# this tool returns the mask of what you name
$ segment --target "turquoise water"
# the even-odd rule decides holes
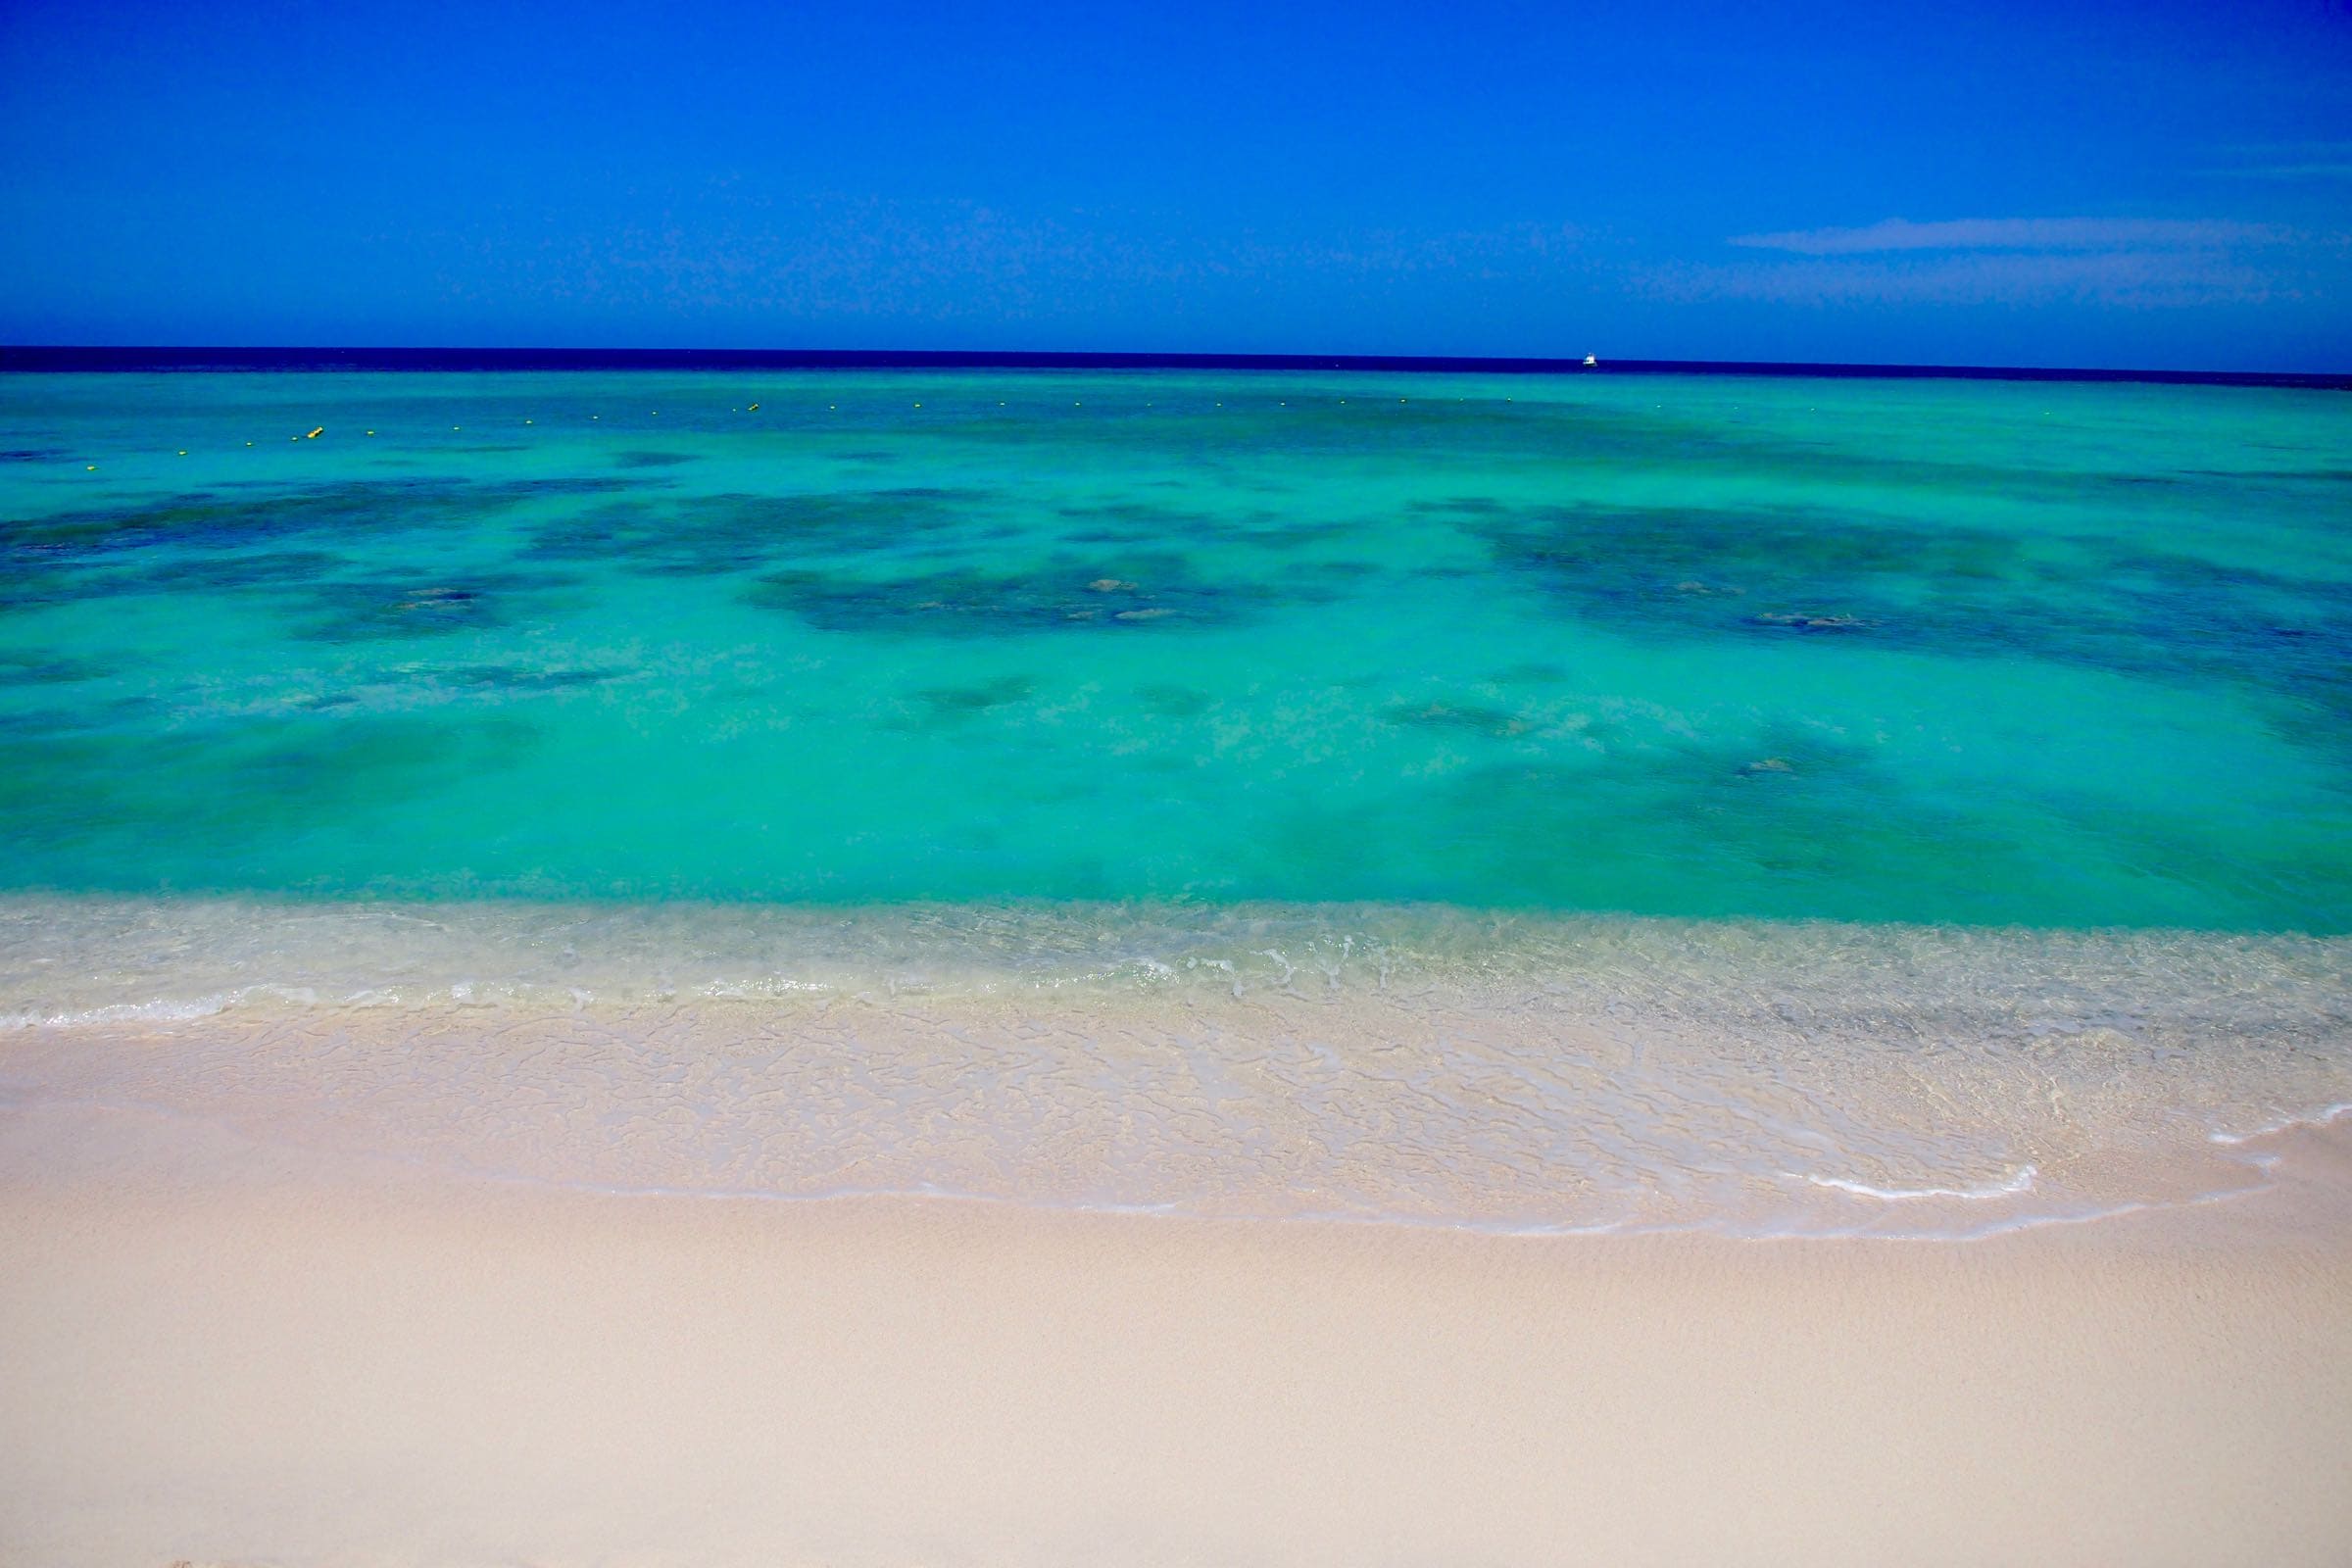
[[[2265,1132],[2352,1110],[2352,399],[2314,390],[1730,377],[901,372],[6,375],[0,393],[0,1141],[46,1113],[200,1117],[256,1141],[604,1191],[763,1195],[909,1192],[1250,1216],[1324,1215],[1518,1228],[1957,1235],[2252,1191],[2270,1180]]]
[[[2335,932],[2352,931],[2352,399],[2310,390],[1654,376],[1476,377],[1211,373],[15,374],[0,378],[0,885],[21,891],[656,901],[1371,901],[1676,916]]]

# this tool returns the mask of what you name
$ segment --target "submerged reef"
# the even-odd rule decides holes
[[[2352,579],[2264,570],[2095,534],[2037,535],[1860,514],[1761,508],[1504,505],[1485,497],[1421,505],[1486,543],[1497,567],[1537,586],[1581,619],[1641,635],[1827,638],[1938,656],[2042,659],[2144,677],[2222,676],[2352,718]]]
[[[880,577],[811,571],[772,571],[746,592],[752,604],[792,612],[819,629],[854,632],[914,632],[961,636],[1042,631],[1100,632],[1230,624],[1273,604],[1305,600],[1313,590],[1300,583],[1218,582],[1201,575],[1185,556],[1153,553],[1087,563],[1056,561],[1036,571],[1011,573],[955,569]]]
[[[673,496],[615,504],[543,523],[530,535],[529,554],[556,560],[626,561],[653,574],[690,576],[745,572],[811,556],[851,555],[902,548],[912,539],[963,530],[985,493],[944,488],[906,487],[871,491]]]

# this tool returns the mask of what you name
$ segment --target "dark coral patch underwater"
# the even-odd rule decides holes
[[[602,494],[635,487],[635,481],[605,477],[562,477],[532,480],[487,481],[442,478],[354,480],[334,485],[287,490],[273,487],[247,495],[212,490],[180,493],[158,500],[76,510],[0,522],[0,548],[80,556],[160,545],[232,550],[294,534],[377,535],[396,530],[473,520],[484,514],[541,498]]]
[[[1150,628],[1229,626],[1278,605],[1328,602],[1340,595],[1327,572],[1293,572],[1278,581],[1208,578],[1182,556],[1160,553],[1084,562],[1062,558],[1024,573],[952,569],[882,577],[802,570],[770,572],[746,591],[754,605],[790,612],[820,630],[973,636],[1041,632],[1131,632]]]
[[[563,477],[539,480],[481,482],[451,479],[374,479],[316,488],[192,491],[151,501],[20,517],[0,523],[0,609],[70,603],[134,593],[199,592],[294,585],[328,576],[380,550],[386,538],[411,530],[464,527],[499,512],[543,499],[604,494],[637,487],[627,480]],[[312,548],[282,548],[298,540]]]
[[[276,854],[289,833],[350,809],[377,808],[480,778],[516,764],[542,742],[536,727],[502,713],[453,720],[446,714],[368,714],[342,705],[291,714],[237,718],[160,731],[142,739],[139,767],[121,767],[122,738],[58,727],[12,742],[12,766],[0,771],[0,821],[9,833],[48,843],[119,841],[108,862],[119,869],[92,886],[149,887],[169,879],[154,869],[154,824],[168,821],[176,844],[201,850],[224,885],[239,885],[249,857]]]
[[[1429,507],[1487,543],[1496,567],[1553,597],[1581,619],[1635,634],[1835,642],[1939,656],[2027,657],[2159,679],[2221,676],[2352,717],[2352,581],[2231,566],[2101,535],[2043,536],[2032,542],[1992,529],[1790,510],[1582,505],[1506,507],[1484,497]]]
[[[434,679],[443,684],[463,689],[523,694],[570,690],[606,683],[623,672],[608,667],[564,668],[535,670],[509,664],[477,664],[438,672]]]
[[[0,687],[76,683],[105,677],[116,673],[115,665],[76,656],[61,656],[24,651],[0,651]]]
[[[923,688],[915,694],[927,705],[934,721],[953,720],[1024,701],[1034,693],[1036,683],[1030,676],[1012,675],[965,685]]]
[[[576,579],[563,574],[514,571],[451,573],[438,580],[376,578],[317,583],[306,592],[305,603],[313,616],[300,633],[309,640],[338,643],[411,639],[502,629],[552,610],[550,595],[572,586]]]
[[[891,550],[916,539],[951,534],[968,538],[971,514],[988,493],[949,488],[901,487],[868,491],[680,496],[608,506],[542,524],[531,533],[530,553],[554,560],[622,560],[656,575],[694,576],[749,571],[804,558]]]

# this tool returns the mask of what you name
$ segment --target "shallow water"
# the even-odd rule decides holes
[[[2268,1181],[2265,1131],[2340,1112],[2352,1092],[2345,939],[1524,915],[1385,906],[671,906],[30,898],[0,902],[0,991],[19,1007],[0,1036],[0,1102],[190,1114],[265,1139],[495,1177],[622,1192],[806,1198],[845,1192],[902,1192],[1266,1218],[1323,1216],[1548,1231],[1705,1227],[1753,1234],[1965,1235],[2250,1192]]]
[[[21,888],[839,902],[1028,899],[1374,900],[1686,915],[2334,932],[2352,921],[2352,399],[2287,389],[1638,378],[953,373],[710,377],[679,374],[5,376],[0,714],[12,761],[0,790],[0,881]]]
[[[529,1178],[688,1191],[943,1190],[1054,1200],[1563,1227],[1681,1223],[1946,1232],[2234,1189],[2260,1174],[2215,1142],[2352,1101],[2352,402],[2312,389],[1696,377],[956,372],[0,375],[0,991],[10,1093],[206,1105],[245,1125]],[[2211,1183],[2143,1175],[2204,1149]]]

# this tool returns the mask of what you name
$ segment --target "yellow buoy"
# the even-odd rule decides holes
[[[323,433],[323,427],[321,426],[307,432],[306,439],[315,439]]]

